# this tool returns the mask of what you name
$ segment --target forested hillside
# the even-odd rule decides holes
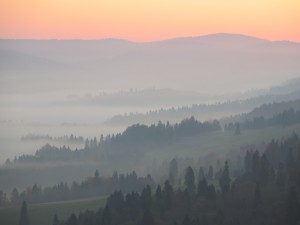
[[[244,167],[236,178],[231,175],[227,160],[225,163],[217,184],[204,176],[196,180],[193,168],[187,166],[183,186],[172,186],[167,180],[162,186],[158,185],[154,190],[149,186],[145,187],[141,193],[135,192],[124,194],[120,191],[115,191],[108,199],[105,207],[95,212],[83,212],[78,215],[73,214],[65,221],[60,221],[56,216],[54,220],[55,224],[77,224],[82,225],[105,224],[150,224],[180,224],[185,225],[224,224],[251,224],[255,225],[272,224],[283,224],[296,225],[300,220],[300,207],[298,198],[300,189],[300,147],[299,135],[295,134],[285,140],[275,140],[269,143],[265,151],[261,153],[255,150],[247,152],[244,158]]]
[[[168,122],[164,124],[161,122],[149,126],[138,124],[128,127],[124,132],[116,134],[108,135],[105,138],[102,134],[99,139],[95,138],[90,140],[85,140],[85,148],[73,151],[67,147],[58,148],[58,147],[47,145],[36,151],[35,155],[23,155],[15,158],[13,163],[31,163],[36,162],[40,163],[45,162],[60,162],[83,161],[88,160],[95,161],[104,159],[108,160],[116,157],[131,157],[127,154],[132,154],[143,155],[144,153],[143,149],[146,145],[155,146],[164,145],[182,138],[199,134],[203,134],[221,130],[221,126],[217,120],[210,122],[200,122],[191,117],[173,125]]]

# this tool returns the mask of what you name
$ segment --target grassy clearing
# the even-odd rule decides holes
[[[98,210],[99,208],[104,206],[106,201],[106,197],[99,198],[86,199],[70,201],[53,202],[49,203],[33,204],[28,204],[28,209],[31,225],[52,225],[53,217],[56,213],[60,220],[68,218],[72,213],[78,214],[80,211],[91,210]],[[13,206],[15,207],[0,208],[0,224],[11,225],[18,225],[19,221],[20,211],[21,206]]]

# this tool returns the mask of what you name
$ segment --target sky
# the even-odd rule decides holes
[[[286,40],[300,42],[300,0],[188,0],[0,0],[0,39],[92,39],[117,38],[143,42],[186,36],[195,36],[216,33],[236,33],[274,40]]]

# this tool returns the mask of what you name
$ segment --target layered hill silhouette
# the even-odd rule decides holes
[[[13,74],[15,76],[30,76],[38,74],[34,85],[40,85],[39,78],[43,75],[43,81],[57,81],[68,86],[71,80],[74,87],[98,88],[103,89],[109,87],[116,89],[128,89],[128,87],[139,87],[144,88],[153,87],[162,88],[171,86],[176,89],[188,89],[203,92],[224,92],[232,90],[233,85],[240,90],[247,90],[253,87],[262,87],[266,84],[273,84],[297,75],[300,69],[299,61],[300,55],[300,43],[284,41],[271,41],[235,34],[215,34],[204,36],[180,38],[155,42],[139,43],[116,39],[94,40],[0,40],[0,67],[3,74],[2,79]],[[59,84],[55,88],[63,88]],[[86,79],[79,82],[82,77]]]

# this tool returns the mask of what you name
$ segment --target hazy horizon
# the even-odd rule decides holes
[[[300,41],[295,40],[291,39],[270,39],[259,36],[248,35],[246,34],[241,33],[219,32],[214,32],[216,33],[212,33],[193,35],[177,36],[171,37],[152,40],[144,40],[140,41],[132,39],[121,38],[110,36],[112,37],[94,38],[90,39],[78,38],[47,38],[12,38],[14,37],[8,38],[0,38],[0,40],[4,40],[29,41],[122,41],[136,43],[140,43],[142,44],[147,43],[162,42],[172,40],[177,40],[189,38],[209,37],[211,36],[232,35],[251,38],[258,39],[270,42],[287,42],[299,44],[300,42]]]

